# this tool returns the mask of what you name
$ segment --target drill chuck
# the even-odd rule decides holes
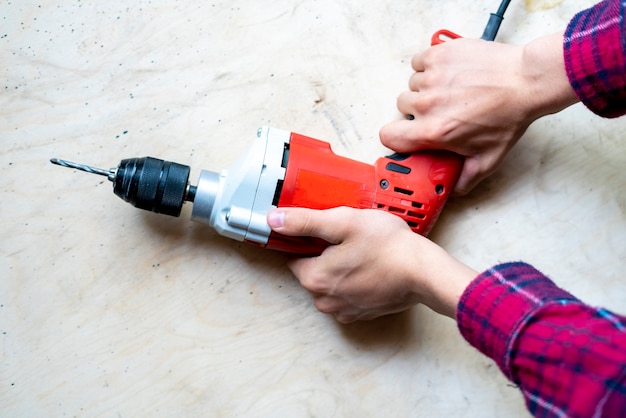
[[[151,157],[123,159],[117,168],[113,182],[114,193],[125,201],[138,208],[173,216],[179,216],[185,200],[193,200],[193,193],[189,193],[188,179],[191,167],[184,165]]]

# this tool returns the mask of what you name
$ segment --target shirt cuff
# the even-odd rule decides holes
[[[624,96],[626,89],[624,38],[624,23],[619,1],[604,1],[575,15],[569,23],[564,35],[564,58],[566,72],[571,85],[578,97],[590,110],[598,115],[609,118],[621,116],[626,113],[626,107],[624,103]]]
[[[521,262],[496,265],[480,275],[467,287],[460,300],[457,310],[457,321],[460,332],[467,341],[481,352],[494,360],[505,375],[512,381],[511,366],[511,359],[514,355],[515,343],[524,326],[532,317],[534,312],[547,303],[566,300],[577,301],[572,295],[556,286],[553,282],[532,266]]]

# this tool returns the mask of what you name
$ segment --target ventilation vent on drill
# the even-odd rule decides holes
[[[410,202],[410,207],[404,207],[397,205],[385,205],[380,203],[377,205],[378,209],[382,209],[394,214],[398,215],[403,217],[407,223],[411,228],[417,228],[421,222],[423,222],[426,218],[426,214],[418,211],[415,209],[420,209],[424,206],[422,203],[413,201],[414,202]]]
[[[405,189],[397,187],[394,187],[394,192],[407,195],[410,196],[414,193],[412,190]]]

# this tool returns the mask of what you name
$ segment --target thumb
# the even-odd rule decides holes
[[[467,194],[480,182],[481,178],[479,160],[475,157],[466,157],[463,163],[462,169],[454,189],[454,194],[457,196],[463,196]]]
[[[308,236],[320,238],[332,244],[337,244],[341,242],[344,235],[344,230],[349,214],[342,213],[349,208],[337,208],[325,210],[318,210],[293,207],[295,208],[280,208],[270,211],[267,216],[267,221],[272,230],[278,233],[289,236]]]

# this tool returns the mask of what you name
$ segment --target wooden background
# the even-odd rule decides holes
[[[196,2],[190,1],[38,1],[0,2],[0,360],[0,416],[26,416],[411,417],[527,417],[519,391],[505,380],[493,362],[481,356],[460,337],[453,322],[422,307],[380,320],[343,326],[315,310],[310,297],[286,269],[284,256],[222,238],[206,226],[189,222],[189,207],[177,219],[136,210],[113,195],[106,179],[50,165],[49,158],[58,157],[108,168],[123,158],[150,155],[190,165],[194,183],[201,168],[216,171],[227,167],[251,144],[260,125],[287,129],[330,142],[336,153],[370,163],[387,152],[377,140],[380,126],[398,117],[394,99],[407,85],[412,54],[426,47],[433,32],[445,27],[468,37],[478,37],[498,1],[444,2],[429,0],[403,2],[342,0]],[[588,302],[625,313],[626,299],[626,171],[625,120],[603,120],[579,105],[537,122],[508,156],[502,168],[467,197],[451,201],[431,237],[473,268],[484,269],[500,261],[524,260],[533,263],[561,285]],[[497,40],[516,44],[563,29],[571,15],[594,2],[569,0],[512,2]]]

